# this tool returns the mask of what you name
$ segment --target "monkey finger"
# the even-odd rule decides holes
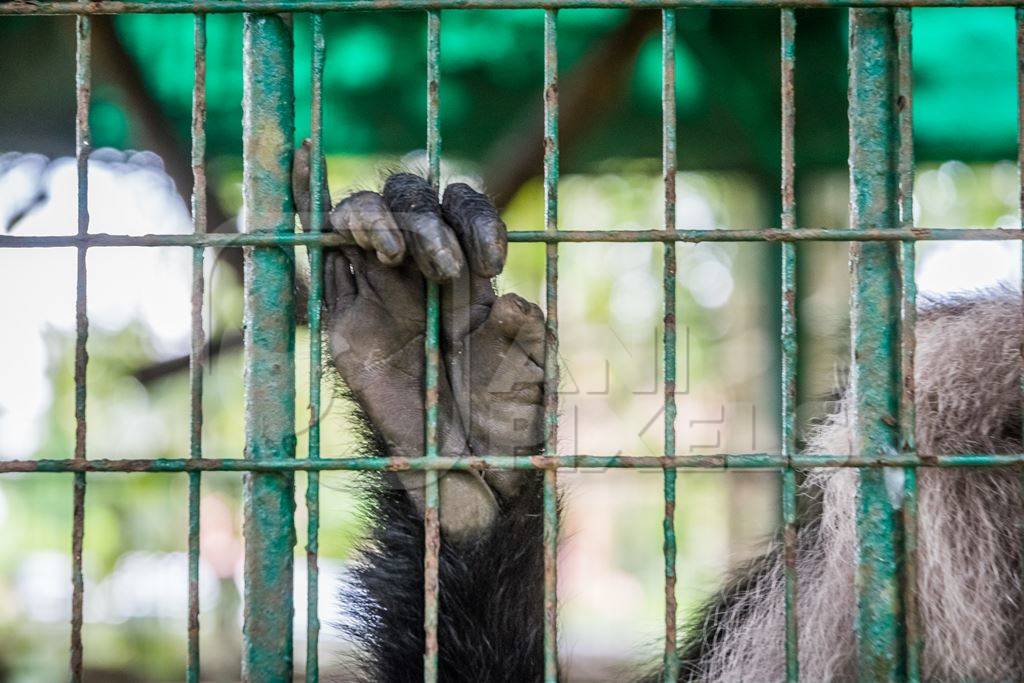
[[[376,252],[380,261],[388,265],[396,265],[403,260],[406,250],[405,240],[398,226],[388,210],[381,195],[373,192],[363,191],[351,195],[341,202],[330,214],[330,222],[333,229],[340,234],[349,235],[361,248]]]
[[[538,306],[513,293],[509,293],[497,298],[492,306],[488,325],[495,325],[508,340],[514,342],[538,366],[543,367],[545,351],[545,323],[544,314]]]
[[[408,248],[424,276],[433,281],[440,282],[454,280],[462,270],[464,258],[461,247],[452,229],[442,220],[441,209],[434,190],[423,178],[407,173],[398,173],[389,177],[384,186],[383,193],[384,200],[396,222],[406,237]]]
[[[342,250],[327,250],[324,256],[323,278],[324,282],[324,302],[330,311],[339,311],[348,307],[355,299],[357,292],[356,282],[351,271],[349,260]]]
[[[303,231],[311,231],[311,216],[312,204],[310,178],[311,141],[307,138],[294,153],[292,171],[292,189],[295,209],[299,216]],[[322,188],[321,197],[322,215],[325,219],[330,210],[331,203],[326,175],[326,168],[321,158],[322,170]]]
[[[442,210],[444,218],[457,234],[472,271],[478,276],[490,278],[499,274],[504,267],[507,251],[507,230],[496,209],[488,198],[464,183],[455,183],[446,188],[442,203]]]

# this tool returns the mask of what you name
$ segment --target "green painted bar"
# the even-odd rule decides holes
[[[548,8],[544,14],[544,160],[543,165],[545,214],[545,232],[552,235],[558,231],[558,196],[559,162],[558,125],[559,101],[557,34],[557,10]],[[545,472],[543,488],[544,606],[544,683],[558,683],[557,584],[558,528],[557,472],[552,469]],[[547,243],[545,257],[546,324],[544,373],[545,413],[545,456],[557,455],[558,433],[559,378],[558,352],[558,243]]]
[[[312,233],[320,233],[323,221],[325,168],[322,162],[323,78],[326,50],[322,14],[312,14],[311,18],[312,36],[311,76],[310,224]],[[320,427],[322,370],[321,307],[323,295],[322,260],[322,248],[312,244],[309,248],[310,279],[307,314],[309,335],[309,400],[308,457],[312,460],[320,459]],[[318,608],[319,586],[319,527],[320,519],[319,472],[308,471],[306,492],[307,524],[306,558],[307,562],[307,609],[305,678],[307,683],[316,683],[319,679],[319,640],[320,624]]]
[[[438,649],[439,569],[440,539],[438,474],[436,470],[427,470],[425,477],[424,541],[425,545],[424,568],[424,683],[435,683],[438,677]],[[427,281],[426,295],[425,373],[424,394],[425,426],[425,459],[438,459],[438,385],[440,369],[439,335],[440,325],[440,296],[438,283]],[[440,118],[440,11],[427,11],[427,68],[426,139],[428,162],[428,178],[435,191],[439,191],[441,145]]]
[[[662,10],[662,111],[663,125],[662,170],[664,189],[664,229],[667,234],[675,232],[677,187],[676,183],[677,167],[676,49],[676,11]],[[677,642],[677,543],[675,521],[677,486],[677,471],[673,468],[666,468],[663,473],[663,494],[664,498],[663,531],[665,626],[662,678],[665,683],[675,683],[679,680],[680,666]],[[665,242],[663,254],[663,342],[664,364],[663,426],[664,456],[672,459],[676,454],[676,427],[677,407],[675,398],[677,374],[676,354],[677,334],[677,267],[676,246],[675,242]]]
[[[291,158],[294,129],[291,19],[279,15],[245,14],[243,38],[243,224],[246,232],[285,233],[295,231],[290,185]],[[295,460],[294,261],[291,248],[258,248],[247,252],[245,264],[244,361],[246,457],[257,460]],[[293,616],[294,476],[291,472],[262,472],[246,476],[244,492],[244,532],[246,548],[244,569],[243,680],[253,683],[291,681],[293,668],[292,620]]]
[[[898,226],[897,127],[897,54],[893,11],[888,9],[850,9],[849,95],[851,226]],[[855,422],[853,452],[867,456],[898,453],[899,342],[899,287],[896,251],[890,244],[858,242],[851,247],[851,389]],[[858,675],[861,682],[901,681],[906,678],[900,574],[901,519],[885,483],[901,470],[874,468],[860,471],[857,507],[858,554],[855,580],[858,596],[856,627],[858,646]]]
[[[782,456],[788,460],[797,452],[796,417],[797,393],[797,363],[798,359],[796,304],[797,292],[796,252],[794,243],[783,243],[781,251],[781,288],[782,292],[781,313],[781,418]],[[781,226],[783,230],[793,230],[796,226],[795,187],[795,119],[794,86],[796,19],[792,9],[782,9],[780,15],[781,164]],[[788,466],[782,473],[783,548],[785,571],[785,639],[786,675],[787,683],[796,683],[799,679],[797,592],[797,485],[795,472]]]
[[[191,149],[191,161],[193,177],[192,206],[193,234],[200,235],[206,232],[207,224],[205,160],[206,90],[206,15],[196,14],[193,21],[194,47],[194,79],[192,96]],[[204,353],[206,344],[203,321],[204,269],[205,247],[197,246],[192,249],[190,341],[189,368],[190,400],[190,458],[202,458],[203,394]],[[201,477],[199,472],[189,473],[188,504],[188,606],[186,683],[200,683],[199,618],[199,572]]]
[[[976,7],[1021,6],[1024,0],[94,0],[85,4],[72,0],[10,0],[0,5],[0,15],[73,15],[146,13],[184,13],[291,12],[367,11],[374,10],[511,9],[534,9],[542,7],[552,9],[595,8],[661,9],[696,7],[719,8],[814,8],[923,6],[928,7]]]
[[[509,241],[515,243],[635,243],[650,242],[673,243],[787,242],[821,241],[829,242],[906,241],[1024,241],[1024,230],[1004,228],[963,227],[958,228],[868,229],[861,230],[841,228],[799,228],[787,231],[774,228],[712,229],[678,229],[670,235],[662,229],[648,230],[562,230],[555,232],[528,230],[513,230],[508,233]],[[329,247],[351,244],[349,239],[336,233],[244,234],[170,234],[114,235],[102,233],[91,233],[85,236],[63,235],[0,235],[0,248],[108,247],[188,247],[203,246],[221,248],[256,246],[280,246],[319,245]]]
[[[970,454],[927,456],[898,454],[889,456],[855,457],[835,454],[795,455],[791,458],[769,453],[715,454],[673,457],[620,455],[616,456],[577,455],[520,457],[486,455],[463,458],[441,456],[433,459],[390,457],[357,454],[313,460],[293,460],[218,458],[134,459],[77,459],[0,460],[0,474],[92,472],[121,473],[173,473],[214,471],[235,472],[283,472],[306,471],[427,471],[507,469],[658,469],[669,468],[691,470],[781,470],[789,466],[801,470],[817,468],[937,467],[944,468],[971,468],[1010,467],[1024,465],[1024,454]]]
[[[900,242],[900,383],[901,389],[899,415],[901,453],[912,454],[916,451],[916,416],[914,371],[916,344],[917,292],[915,275],[916,254],[914,241]],[[913,128],[912,24],[910,8],[895,9],[898,63],[897,104],[899,128],[898,168],[899,188],[899,216],[901,228],[912,229],[914,225],[913,212],[914,167]],[[905,599],[905,623],[907,680],[911,683],[919,682],[923,643],[917,597],[918,557],[918,493],[916,468],[909,467],[904,469],[903,532],[903,584]]]

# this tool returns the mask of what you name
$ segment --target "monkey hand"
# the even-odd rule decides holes
[[[424,454],[424,361],[426,280],[441,285],[441,365],[438,380],[438,442],[441,456],[530,455],[539,453],[543,439],[544,319],[540,308],[514,294],[496,295],[490,280],[503,270],[507,249],[506,228],[488,198],[462,183],[448,185],[439,204],[435,190],[419,176],[398,172],[387,179],[381,193],[357,191],[332,208],[324,186],[324,228],[350,238],[351,245],[324,251],[324,294],[330,359],[393,456],[414,457]],[[478,539],[490,529],[503,503],[518,494],[525,473],[514,471],[449,471],[440,476],[440,522],[446,538],[457,542]],[[293,171],[293,192],[304,227],[309,228],[309,142],[297,150]],[[424,507],[423,472],[402,472],[398,478],[421,513]]]

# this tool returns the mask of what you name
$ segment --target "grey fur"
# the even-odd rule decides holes
[[[1018,472],[1005,469],[943,470],[922,467],[919,477],[919,601],[924,638],[923,677],[930,681],[999,681],[1024,679],[1024,626],[1021,615],[1021,480]],[[918,449],[921,454],[1004,453],[1021,451],[1021,303],[1019,293],[1000,289],[923,305],[918,319],[916,368]],[[850,469],[821,469],[808,476],[804,493],[823,497],[821,524],[808,525],[800,534],[798,569],[801,679],[807,681],[843,681],[856,679],[854,620],[855,505],[858,473]],[[783,635],[783,569],[776,552],[766,578],[718,614],[724,636],[699,661],[699,681],[763,682],[784,680]],[[849,454],[851,438],[848,407],[841,402],[838,412],[816,429],[809,442],[808,452]]]

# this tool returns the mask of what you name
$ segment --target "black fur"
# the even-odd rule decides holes
[[[437,197],[437,193],[424,178],[410,173],[396,173],[389,176],[384,185],[382,192],[385,202],[393,213],[397,214],[410,213],[428,213],[441,216],[441,207]]]
[[[501,500],[501,513],[490,535],[473,544],[454,545],[442,540],[440,559],[439,624],[439,681],[475,683],[487,681],[517,683],[542,680],[543,667],[543,561],[542,472],[530,472],[515,500]],[[361,645],[359,679],[376,683],[417,683],[423,680],[423,580],[424,536],[422,519],[401,485],[387,475],[367,474],[362,480],[369,498],[367,513],[371,522],[370,535],[354,573],[358,589],[343,597],[361,618],[345,628],[349,636]],[[360,421],[373,452],[386,453],[382,440],[374,434],[368,421],[361,414]]]
[[[496,209],[487,196],[476,191],[464,183],[454,183],[446,187],[442,202],[442,210],[444,216],[451,226],[464,223],[468,225],[473,218],[500,221],[500,217]]]

